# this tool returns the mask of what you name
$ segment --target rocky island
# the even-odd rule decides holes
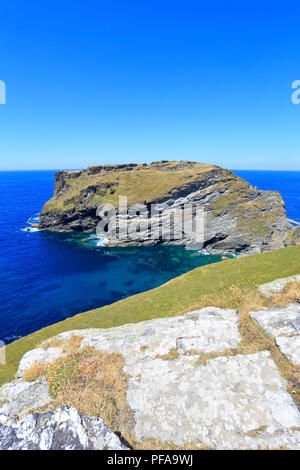
[[[164,232],[164,222],[176,208],[187,204],[194,208],[204,208],[205,215],[204,237],[200,247],[211,253],[251,253],[262,252],[297,244],[299,240],[299,229],[294,228],[287,219],[283,199],[278,192],[255,189],[247,182],[230,171],[217,166],[187,161],[161,161],[148,164],[133,164],[92,166],[80,171],[60,171],[56,173],[54,195],[45,205],[40,214],[39,229],[66,232],[70,231],[85,232],[95,232],[100,219],[97,214],[97,207],[109,204],[116,208],[116,218],[122,220],[118,208],[119,196],[126,196],[129,205],[138,209],[141,204],[147,209],[142,215],[143,221],[161,227],[160,236],[154,240],[148,235],[151,224],[144,226],[140,231],[138,240],[133,241],[128,238],[122,239],[122,245],[164,243],[194,247],[199,247],[191,235],[186,233],[171,220],[172,228],[171,237]],[[153,215],[151,208],[153,204],[161,206],[161,213]],[[110,243],[115,243],[108,231],[107,236]]]

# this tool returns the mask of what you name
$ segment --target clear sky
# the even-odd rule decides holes
[[[214,163],[228,168],[300,170],[300,105],[291,104],[292,82],[300,78],[300,8],[297,2],[286,1],[142,0],[54,0],[24,1],[16,0],[12,2],[1,2],[0,33],[0,79],[5,81],[7,89],[7,104],[0,106],[0,169],[35,169],[82,168],[92,164],[127,162],[146,162],[163,159],[186,159]]]

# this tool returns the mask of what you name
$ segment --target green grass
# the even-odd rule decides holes
[[[176,170],[173,168],[180,162],[169,162],[164,166],[165,170],[152,168],[150,164],[146,169],[141,165],[137,166],[135,170],[129,171],[117,170],[93,174],[89,174],[87,170],[82,172],[79,177],[75,177],[73,172],[64,172],[65,181],[68,188],[58,193],[47,202],[44,207],[44,211],[66,211],[74,208],[81,196],[82,191],[86,189],[90,186],[95,186],[100,185],[99,190],[87,203],[92,206],[102,203],[117,206],[119,201],[119,196],[127,195],[128,201],[128,205],[145,200],[145,195],[147,195],[147,200],[151,201],[163,195],[173,189],[193,181],[198,180],[208,172],[217,167],[199,162],[196,167]],[[105,184],[114,184],[113,191],[104,189]],[[227,172],[229,181],[233,178],[231,174]]]
[[[58,359],[55,370],[55,374],[51,374],[55,377],[51,377],[52,380],[49,381],[49,393],[52,398],[56,397],[57,394],[67,381],[69,379],[76,374],[76,361],[74,357],[70,357],[67,361],[65,357],[64,357]]]
[[[51,325],[8,345],[6,349],[7,362],[5,366],[0,365],[0,385],[13,379],[22,356],[29,350],[35,347],[44,340],[64,331],[69,330],[91,328],[108,328],[128,323],[134,323],[155,318],[178,315],[194,309],[204,307],[208,301],[212,306],[214,299],[220,304],[220,292],[224,301],[224,307],[235,307],[234,300],[233,287],[254,289],[260,284],[271,281],[277,278],[289,276],[300,273],[300,246],[296,246],[269,252],[226,261],[197,268],[157,288],[128,298],[107,306],[76,315],[61,322]]]

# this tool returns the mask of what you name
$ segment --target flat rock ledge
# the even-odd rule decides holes
[[[300,274],[294,276],[283,278],[277,279],[271,282],[260,285],[258,289],[264,296],[269,297],[270,297],[283,291],[288,284],[294,282],[300,282]]]
[[[22,418],[12,418],[4,414],[0,414],[0,450],[128,450],[116,434],[111,431],[100,418],[93,418],[78,414],[76,408],[61,407],[54,412],[50,412],[38,414],[29,414]]]
[[[92,346],[99,351],[120,353],[124,359],[124,370],[128,375],[127,401],[134,413],[135,425],[134,432],[137,440],[154,439],[170,441],[179,446],[191,443],[200,448],[225,449],[300,449],[300,414],[287,389],[287,383],[280,374],[268,351],[244,355],[235,353],[241,339],[239,332],[237,311],[210,307],[172,318],[163,318],[107,329],[76,330],[62,333],[55,338],[68,339],[73,335],[83,336],[81,347]],[[10,416],[13,409],[19,409],[19,414],[25,411],[24,403],[25,389],[32,393],[28,384],[19,378],[13,384],[7,384],[0,389],[1,412]],[[46,385],[43,380],[29,383],[34,389],[37,405],[49,399]],[[27,363],[34,363],[33,358],[42,357],[34,350],[26,354]],[[212,358],[206,357],[206,362],[201,362],[203,354],[217,353],[219,357]],[[23,388],[18,399],[17,391],[21,383]],[[23,374],[23,365],[18,372],[18,378]],[[174,348],[177,355],[167,355]],[[226,355],[229,349],[233,355]]]
[[[135,411],[136,424],[135,431],[137,439],[154,438],[163,441],[169,440],[180,446],[190,442],[198,444],[200,448],[227,449],[273,449],[285,447],[292,449],[300,449],[300,414],[287,391],[286,383],[280,375],[268,352],[264,352],[248,355],[238,355],[234,357],[220,357],[210,360],[204,365],[197,365],[196,358],[182,357],[173,361],[151,360],[144,362],[141,368],[130,368],[132,378],[129,383],[128,402]]]
[[[162,318],[106,329],[75,330],[62,333],[54,338],[68,339],[73,335],[83,336],[82,347],[92,346],[101,351],[120,353],[124,358],[126,363],[140,362],[146,359],[168,354],[170,350],[177,349],[180,354],[195,348],[199,353],[219,352],[230,348],[236,349],[241,340],[238,328],[238,316],[236,311],[212,307],[208,307],[197,311],[190,312],[182,316]],[[48,361],[45,350],[38,348],[26,353],[21,361],[16,377],[22,377],[26,365],[30,366],[37,361]],[[61,348],[48,348],[52,353],[48,356],[53,358],[53,351]]]
[[[281,352],[292,362],[296,365],[300,365],[300,304],[291,304],[285,307],[272,308],[250,313],[250,316],[259,323],[260,327],[269,335],[274,338],[275,341]]]

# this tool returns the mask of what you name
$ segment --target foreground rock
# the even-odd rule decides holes
[[[0,389],[0,413],[4,413],[12,416],[16,414],[20,415],[28,413],[28,411],[33,410],[47,404],[51,400],[45,378],[41,378],[33,382],[23,382],[19,380],[3,385]]]
[[[233,310],[228,310],[212,307],[208,307],[185,315],[169,318],[164,318],[141,322],[108,329],[76,330],[59,334],[55,338],[68,339],[73,335],[83,336],[82,347],[91,346],[100,351],[117,352],[123,356],[127,363],[139,362],[149,358],[166,355],[172,350],[176,350],[180,353],[195,349],[200,353],[219,352],[228,349],[236,349],[241,339],[238,329],[238,314]],[[40,355],[36,353],[37,349],[26,353],[26,362],[32,364],[39,359]],[[24,363],[22,359],[17,374],[17,378],[22,375]]]
[[[290,304],[289,306],[276,308],[272,308],[250,313],[251,317],[258,322],[261,327],[268,335],[272,336],[282,353],[292,362],[297,365],[300,365],[300,304]]]
[[[283,292],[283,291],[287,285],[293,282],[300,282],[300,275],[294,275],[296,276],[292,276],[284,278],[277,279],[268,283],[263,284],[258,287],[260,288],[258,288],[261,293],[267,297],[271,297],[276,294]]]
[[[177,445],[193,444],[199,448],[228,449],[276,449],[281,448],[300,449],[300,414],[287,390],[287,383],[281,376],[268,351],[243,355],[236,352],[241,340],[238,330],[238,317],[235,311],[210,307],[177,317],[159,319],[107,329],[77,330],[60,334],[55,338],[68,339],[75,334],[83,337],[80,347],[92,346],[100,352],[118,352],[124,357],[124,370],[128,375],[127,401],[134,413],[135,426],[134,431],[136,440],[153,439],[172,442]],[[32,363],[33,353],[32,359],[28,352],[25,359]],[[39,387],[37,381],[31,386]],[[211,354],[219,356],[210,359]],[[16,394],[13,401],[18,402]]]
[[[149,360],[140,365],[136,364],[128,368],[128,372],[132,374],[132,378],[129,382],[128,399],[129,403],[136,412],[136,424],[135,431],[137,439],[154,438],[162,441],[169,440],[178,445],[191,442],[203,447],[218,449],[273,449],[283,447],[300,448],[300,415],[286,389],[286,384],[280,375],[268,352],[261,352],[253,355],[238,355],[234,357],[221,357],[207,361],[207,365],[197,365],[197,358],[183,357],[171,361]]]
[[[10,417],[4,414],[0,414],[0,450],[124,450],[128,449],[121,441],[117,435],[107,428],[102,419],[89,417],[78,414],[77,410],[73,408],[62,407],[53,412],[37,414],[30,414],[20,419]]]
[[[219,167],[196,162],[170,162],[162,161],[149,164],[107,165],[90,167],[82,171],[71,171],[57,172],[55,178],[55,189],[53,198],[46,203],[40,214],[39,228],[57,231],[73,231],[96,232],[97,225],[101,220],[101,210],[97,213],[97,208],[104,204],[111,204],[116,210],[116,228],[122,232],[121,240],[115,238],[114,230],[115,224],[109,223],[106,235],[110,242],[119,245],[133,244],[133,245],[163,243],[204,248],[212,253],[255,253],[299,243],[294,233],[296,229],[287,220],[283,200],[278,192],[258,190],[230,171]],[[187,230],[187,226],[183,227],[181,217],[174,216],[183,206],[205,210],[205,224],[195,232]],[[128,196],[128,204],[131,208],[128,217],[118,211],[119,196]],[[130,231],[135,234],[133,239],[121,225],[126,217],[130,222]],[[114,214],[109,212],[105,219],[105,223],[111,221]],[[156,205],[156,210],[152,210],[152,205]]]

